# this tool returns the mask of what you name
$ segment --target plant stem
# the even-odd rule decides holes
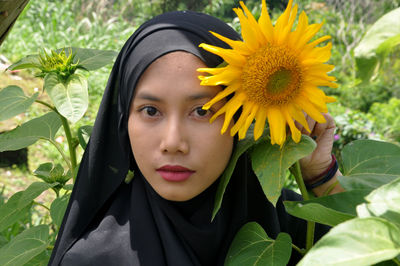
[[[48,103],[44,102],[40,100],[36,100],[34,101],[43,105],[56,112],[56,111],[55,107],[52,106]]]
[[[294,249],[302,255],[304,255],[305,254],[305,250],[303,249],[301,249],[292,243],[292,248]]]
[[[34,204],[42,207],[48,210],[49,211],[51,210],[46,206],[43,204],[36,201],[33,201]]]
[[[59,113],[58,112],[56,113],[60,116],[67,140],[68,144],[70,157],[71,167],[71,172],[75,182],[75,174],[74,176],[76,165],[77,167],[76,151],[74,146],[73,143],[71,131],[67,119]]]
[[[297,161],[291,168],[291,170],[294,176],[301,193],[304,200],[309,200],[310,198],[303,179],[302,177],[300,165],[299,161]],[[305,253],[309,251],[312,247],[313,246],[314,238],[315,222],[307,221],[307,226],[306,245],[306,249]]]
[[[64,152],[58,143],[53,140],[49,139],[44,139],[47,140],[54,145],[61,155],[66,163],[68,167],[71,171],[72,173],[72,168],[71,163],[69,159]]]
[[[71,132],[68,121],[67,120],[64,116],[60,114],[54,106],[52,106],[48,103],[44,102],[40,100],[36,100],[36,102],[41,104],[47,107],[52,110],[59,115],[60,118],[64,129],[68,144],[70,157],[69,161],[68,159],[62,151],[60,147],[53,141],[51,141],[56,147],[57,149],[61,154],[64,159],[68,165],[70,169],[72,174],[74,175],[75,170],[75,169],[77,165],[76,152],[76,146],[73,145],[72,135]],[[74,176],[74,180],[75,180],[75,176]]]
[[[397,265],[400,265],[400,263],[399,259],[397,259],[396,257],[392,259]]]

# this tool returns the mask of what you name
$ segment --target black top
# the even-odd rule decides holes
[[[299,195],[285,189],[275,208],[266,198],[245,154],[239,160],[225,194],[220,211],[211,223],[211,217],[218,180],[206,190],[193,199],[183,202],[174,202],[163,199],[156,193],[141,174],[132,155],[127,129],[127,122],[130,104],[134,89],[141,74],[157,58],[167,53],[175,51],[185,51],[196,55],[210,67],[214,67],[221,63],[220,58],[201,49],[197,46],[203,42],[223,47],[228,47],[209,33],[210,30],[232,39],[240,39],[239,35],[225,23],[213,17],[203,14],[187,11],[168,13],[158,16],[142,25],[128,40],[117,57],[107,85],[88,146],[85,151],[67,210],[50,261],[50,265],[142,265],[146,266],[179,265],[222,265],[230,244],[240,227],[250,221],[256,221],[261,224],[271,238],[276,238],[279,232],[286,232],[290,234],[294,243],[299,246],[305,246],[305,222],[288,215],[283,207],[282,200],[300,200]],[[125,184],[124,179],[129,168],[136,173],[131,183]],[[293,251],[292,262],[298,259]]]

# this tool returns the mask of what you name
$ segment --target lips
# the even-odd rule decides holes
[[[178,165],[165,165],[155,170],[160,174],[162,178],[168,181],[177,182],[183,181],[189,178],[195,171],[192,170]]]

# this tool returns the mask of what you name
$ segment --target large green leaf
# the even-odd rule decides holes
[[[292,139],[288,139],[281,147],[277,145],[273,145],[269,142],[265,141],[259,143],[252,148],[250,152],[253,169],[258,178],[264,192],[269,201],[275,205],[281,193],[281,189],[283,188],[286,177],[287,170],[297,161],[311,153],[315,149],[316,145],[314,141],[310,137],[303,135],[299,143],[295,143]]]
[[[372,190],[397,178],[400,177],[400,146],[391,143],[369,140],[357,140],[345,146],[342,152],[343,172],[344,176],[340,176],[339,180],[341,184],[346,190],[359,189],[367,189]]]
[[[33,119],[10,131],[4,133],[0,135],[0,152],[10,150],[17,150],[28,146],[34,144],[37,140],[42,139],[49,139],[54,140],[54,137],[61,125],[61,121],[58,115],[54,112],[50,112],[40,117]]]
[[[108,50],[100,50],[84,48],[70,47],[65,48],[66,56],[69,56],[69,52],[72,51],[73,55],[75,52],[74,63],[79,61],[79,65],[89,71],[98,69],[104,66],[113,62],[118,53],[116,51]],[[61,49],[58,49],[57,52],[61,52]]]
[[[70,76],[65,82],[59,78],[57,74],[53,73],[49,73],[45,76],[44,83],[44,88],[49,95],[59,113],[60,113],[69,120],[73,123],[77,122],[84,114],[86,112],[88,105],[88,87],[86,78],[78,74],[74,74]]]
[[[305,265],[309,266],[316,265],[329,265],[354,266],[371,265],[378,262],[394,258],[400,253],[400,229],[396,226],[388,221],[377,217],[369,218],[356,218],[343,223],[331,229],[325,236],[321,238],[309,252],[305,256],[298,265],[300,266]]]
[[[392,48],[400,43],[399,37],[400,35],[400,8],[397,8],[386,14],[373,24],[371,28],[367,32],[361,41],[354,50],[357,68],[357,76],[365,82],[370,80],[377,72],[386,55]]]
[[[69,199],[69,195],[63,195],[63,196],[56,199],[52,202],[50,209],[50,212],[53,222],[57,225],[58,229],[61,225],[64,214],[68,204]]]
[[[26,96],[21,88],[17,86],[8,86],[0,91],[0,121],[8,119],[26,111],[32,104],[36,99],[38,97],[38,93],[33,94],[31,97]]]
[[[327,225],[334,226],[345,221],[356,217],[356,206],[366,201],[363,199],[369,192],[369,190],[355,190],[317,198],[306,201],[285,201],[284,204],[287,212],[294,216],[307,220],[316,222]]]
[[[268,265],[279,266],[279,265],[286,266],[290,258],[292,249],[291,244],[291,239],[289,235],[285,233],[280,233],[276,240],[269,238],[262,227],[258,224],[254,222],[250,222],[242,227],[235,237],[231,245],[225,260],[225,266],[241,266],[245,265],[260,266]]]
[[[40,68],[41,64],[39,58],[40,57],[36,54],[34,55],[29,55],[23,58],[17,62],[8,67],[9,70],[14,70],[30,68]]]
[[[400,178],[395,180],[385,185],[384,185],[373,191],[366,197],[367,203],[360,204],[357,208],[357,212],[359,217],[365,217],[376,216],[384,218],[392,222],[397,223],[400,229]]]
[[[266,141],[267,138],[265,133],[257,142],[254,141],[253,132],[253,126],[251,126],[248,131],[246,138],[238,142],[235,147],[229,162],[222,175],[220,179],[215,198],[212,218],[213,220],[221,206],[223,198],[224,193],[229,182],[238,160],[241,155],[252,146],[262,141]]]
[[[58,184],[59,183],[49,184],[42,182],[35,182],[30,185],[26,190],[15,193],[6,203],[0,206],[0,232],[6,228],[10,226],[19,220],[30,205],[33,200],[46,190]]]
[[[47,266],[50,258],[50,252],[47,251],[49,250],[45,250],[45,251],[36,256],[24,265],[25,266]]]
[[[0,205],[0,232],[11,226],[17,222],[18,221],[24,218],[26,214],[29,210],[31,206],[30,204],[20,209],[17,208],[19,201],[22,196],[23,192],[22,191],[16,193],[11,196],[7,202],[7,203]]]
[[[7,245],[3,246],[0,250],[0,265],[5,266],[23,265],[39,254],[43,252],[47,248],[49,241],[49,227],[46,225],[38,225],[40,226],[33,227],[24,231],[11,240]]]

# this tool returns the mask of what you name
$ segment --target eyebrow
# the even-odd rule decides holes
[[[187,100],[191,101],[196,100],[207,98],[213,98],[215,94],[206,92],[200,92],[202,93],[198,93],[191,95],[190,94],[187,98]],[[139,93],[137,96],[137,98],[141,99],[146,100],[157,102],[161,102],[162,100],[162,99],[154,95],[146,93]]]

